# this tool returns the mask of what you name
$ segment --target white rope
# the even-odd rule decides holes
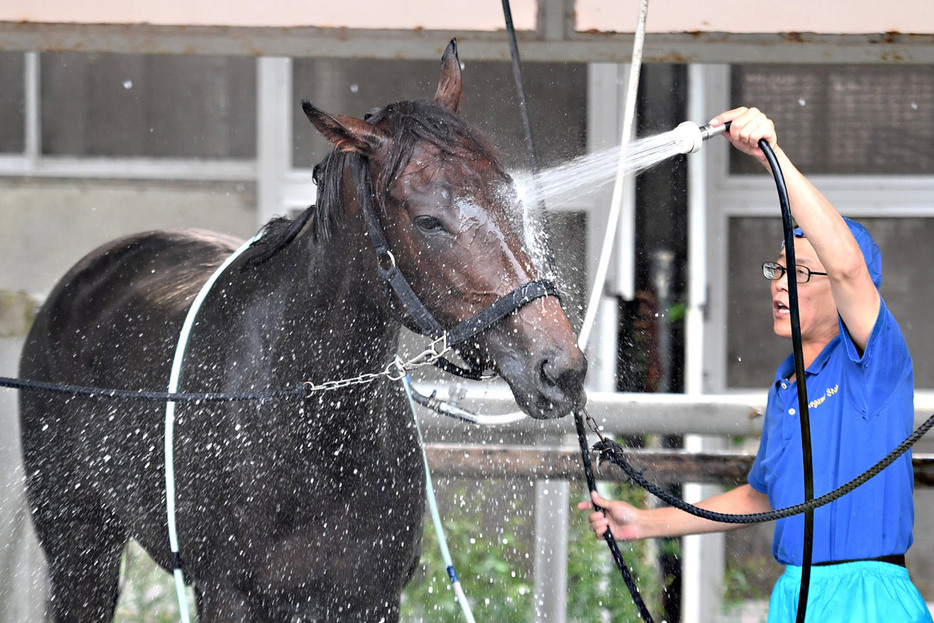
[[[419,444],[422,454],[426,478],[426,494],[434,529],[447,572],[458,602],[468,623],[475,623],[469,602],[458,579],[447,543],[438,508],[425,447],[417,416],[417,412],[413,395],[410,377],[406,374],[402,380],[409,403],[418,437]]]
[[[170,548],[173,555],[174,568],[173,572],[182,623],[190,623],[183,572],[179,563],[180,553],[176,524],[176,506],[174,464],[174,424],[176,402],[171,400],[166,402],[165,421],[165,471],[166,507]],[[201,306],[215,282],[231,263],[262,235],[258,234],[239,248],[222,263],[205,283],[190,306],[180,333],[173,360],[168,387],[168,393],[177,393],[181,370],[190,333]]]
[[[629,178],[625,165],[625,148],[631,141],[649,0],[641,0],[637,27],[635,32],[626,101],[623,112],[620,157],[603,246],[578,343],[582,350],[586,349],[603,289],[619,219],[626,182]],[[204,285],[190,307],[181,331],[174,358],[168,388],[169,393],[176,393],[189,335],[200,307],[214,283],[230,264],[257,239],[259,235],[245,243],[216,270]],[[174,452],[173,448],[175,401],[167,401],[165,421],[165,471],[167,516],[170,547],[174,557],[178,561],[179,549],[175,515]],[[454,590],[469,623],[474,623],[472,612],[455,573],[432,494],[429,498],[429,504],[433,509],[433,520]],[[174,576],[182,623],[190,623],[182,569],[176,564]],[[484,416],[478,423],[490,425],[510,423],[526,417],[520,411],[496,416]],[[430,485],[430,472],[422,443],[427,481]],[[406,392],[414,413],[414,405],[409,386],[406,382]]]
[[[589,340],[603,291],[619,220],[624,193],[629,188],[626,182],[632,178],[627,174],[625,154],[632,135],[645,34],[648,5],[648,0],[641,0],[638,22],[634,37],[633,48],[628,83],[627,95],[623,111],[619,161],[602,249],[578,342],[580,349],[585,350]]]

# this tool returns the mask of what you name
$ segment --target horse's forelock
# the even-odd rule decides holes
[[[413,100],[390,104],[382,109],[369,120],[375,125],[383,124],[393,137],[391,150],[377,183],[380,191],[384,192],[408,164],[418,143],[429,143],[439,150],[441,155],[467,159],[481,158],[490,162],[499,174],[506,174],[499,163],[499,152],[484,135],[467,124],[460,116],[429,100]]]

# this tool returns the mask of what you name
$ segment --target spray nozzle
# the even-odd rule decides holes
[[[730,128],[730,122],[715,126],[706,125],[702,126],[690,121],[685,121],[678,126],[674,131],[680,134],[684,149],[682,153],[688,154],[698,152],[703,142],[711,138],[722,134]]]
[[[718,136],[728,131],[731,125],[730,121],[718,126],[703,125],[699,128],[703,141],[713,137]]]

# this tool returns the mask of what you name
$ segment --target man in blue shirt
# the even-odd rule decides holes
[[[824,196],[797,170],[778,145],[773,123],[757,109],[737,108],[713,118],[711,125],[733,122],[727,136],[734,147],[768,165],[757,143],[766,138],[778,158],[787,184],[793,217],[799,226],[795,233],[796,278],[813,452],[815,498],[838,487],[872,466],[911,433],[913,422],[913,376],[911,359],[903,335],[879,294],[882,257],[866,228],[840,215]],[[857,490],[814,512],[813,564],[807,610],[807,621],[886,622],[932,622],[931,615],[904,567],[904,555],[912,541],[914,483],[909,452]],[[757,457],[744,485],[698,504],[721,513],[755,513],[802,503],[804,497],[797,387],[792,355],[781,364],[769,393],[764,428]],[[594,502],[607,510],[590,514],[591,528],[600,536],[609,528],[617,539],[627,540],[712,532],[742,527],[702,519],[673,508],[639,509],[619,501],[607,501],[594,494]],[[795,621],[802,565],[803,515],[776,521],[772,552],[786,568],[771,594],[768,622]],[[776,260],[763,265],[763,275],[771,281],[773,331],[781,337],[791,338],[787,266],[783,247]],[[580,502],[581,510],[593,508],[591,502]]]

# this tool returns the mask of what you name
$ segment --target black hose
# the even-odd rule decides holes
[[[797,389],[799,421],[801,434],[804,483],[804,498],[805,504],[814,499],[812,454],[806,381],[806,369],[804,363],[797,288],[794,233],[789,199],[785,182],[780,166],[771,147],[765,139],[760,139],[758,145],[763,152],[773,173],[779,196],[784,232],[786,260],[786,279],[788,287],[793,352]],[[805,510],[804,515],[804,530],[802,556],[802,571],[796,622],[804,623],[809,586],[813,546],[813,510]]]
[[[806,611],[813,545],[813,509],[808,505],[814,502],[812,456],[804,361],[798,304],[793,226],[787,190],[781,168],[768,142],[763,138],[757,143],[765,155],[776,183],[782,214],[785,241],[792,337],[796,379],[798,386],[799,420],[801,428],[805,502],[801,509],[791,514],[803,511],[805,524],[803,545],[801,586],[797,611],[797,623],[803,623]],[[608,529],[605,536],[619,568],[645,620],[648,614],[628,571],[623,563],[611,533]],[[582,416],[576,412],[575,417],[585,472],[590,490],[595,488],[594,479],[588,456]],[[683,505],[699,511],[708,512],[678,500],[678,504],[673,504],[674,497],[662,492],[653,486],[654,490],[646,489],[669,503],[685,510]],[[620,464],[636,482],[644,487],[648,484],[635,470]],[[722,515],[730,523],[744,523],[734,520],[739,515]],[[729,128],[729,122],[723,126],[723,131]],[[503,0],[505,8],[509,0]]]

